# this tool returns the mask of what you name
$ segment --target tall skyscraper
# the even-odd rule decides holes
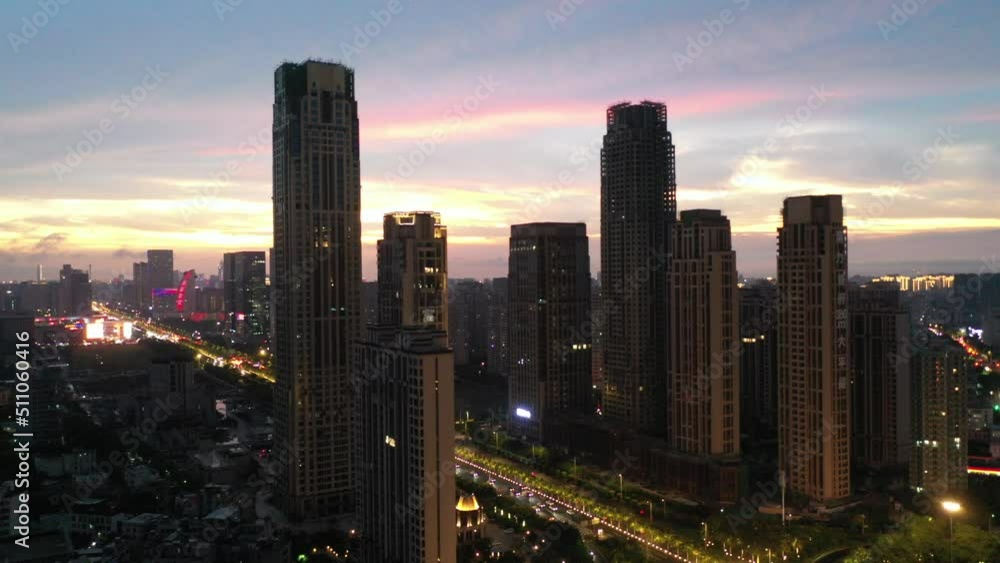
[[[763,444],[776,445],[778,424],[777,403],[778,382],[777,370],[777,289],[771,281],[761,280],[745,285],[740,291],[740,322],[742,343],[741,366],[741,433],[748,438],[748,445],[757,453]]]
[[[913,389],[913,433],[914,445],[910,461],[910,486],[933,495],[943,495],[950,492],[966,490],[968,480],[968,428],[967,397],[970,366],[964,349],[949,338],[931,334],[926,345],[911,358]]]
[[[147,275],[150,290],[175,288],[173,251],[160,249],[147,250]],[[151,304],[155,312],[164,313],[174,311],[176,307],[176,299],[169,295],[151,297]]]
[[[363,281],[361,286],[362,318],[362,324],[365,326],[378,324],[378,281]]]
[[[60,276],[58,294],[58,306],[59,314],[70,316],[85,316],[91,314],[92,288],[88,272],[72,268],[70,264],[65,264],[60,271]]]
[[[431,328],[444,331],[448,329],[447,264],[447,227],[441,224],[440,214],[432,212],[396,212],[384,214],[383,238],[377,242],[378,264],[378,325]]]
[[[223,277],[226,320],[227,328],[233,331],[236,337],[244,341],[261,341],[267,337],[269,332],[269,305],[266,271],[265,253],[261,251],[246,251],[223,254]]]
[[[604,390],[604,376],[605,364],[604,343],[606,328],[605,317],[603,311],[603,304],[602,291],[598,280],[591,279],[591,318],[592,358],[592,384],[598,407],[604,402],[599,399]]]
[[[832,502],[851,495],[850,464],[850,399],[847,284],[847,237],[841,195],[797,197],[786,199],[782,213],[783,224],[778,231],[778,287],[780,308],[778,326],[779,382],[779,467],[784,473],[788,489],[820,502]]]
[[[605,360],[604,414],[613,421],[650,434],[665,435],[668,380],[668,281],[671,228],[676,219],[676,192],[674,146],[667,125],[667,107],[663,104],[645,101],[638,104],[622,103],[607,109],[607,131],[603,140],[601,178],[601,265],[602,307],[606,317],[604,350]]]
[[[151,287],[149,283],[149,275],[148,262],[137,262],[133,264],[133,281],[135,288],[135,306],[140,309],[147,310],[151,304]]]
[[[692,210],[682,212],[678,224],[674,226],[670,289],[670,385],[668,412],[669,416],[667,441],[671,452],[668,458],[667,485],[671,488],[711,502],[735,503],[740,494],[740,406],[739,317],[735,253],[732,249],[729,220],[717,210]]]
[[[670,331],[672,403],[669,442],[672,449],[689,455],[734,458],[740,454],[740,364],[738,360],[739,317],[735,253],[732,249],[730,222],[719,210],[692,210],[682,212],[674,231],[674,253],[671,275],[672,306]]]
[[[534,223],[511,226],[509,262],[509,342],[510,358],[509,397],[510,425],[513,430],[534,440],[544,440],[547,423],[562,415],[585,414],[590,410],[591,384],[591,339],[585,331],[590,315],[590,264],[586,225],[582,223]]]
[[[426,328],[370,327],[367,341],[358,346],[356,370],[359,378],[358,438],[359,442],[359,518],[363,540],[363,561],[370,563],[394,562],[409,563],[432,562],[455,563],[457,554],[457,538],[455,506],[456,494],[454,459],[454,364],[445,332]]]
[[[509,289],[508,278],[493,278],[489,284],[488,297],[488,336],[487,367],[489,373],[505,377],[509,375],[509,343],[508,303]]]
[[[448,336],[455,354],[455,366],[473,366],[477,368],[483,367],[487,358],[488,336],[488,319],[489,311],[487,290],[482,282],[469,279],[451,280],[449,282]],[[479,373],[486,371],[480,369]]]
[[[273,134],[274,286],[275,314],[275,447],[282,469],[277,477],[276,497],[292,519],[305,519],[349,512],[353,507],[351,410],[353,405],[351,379],[353,345],[360,337],[361,252],[359,130],[353,70],[338,64],[310,60],[303,63],[284,63],[276,69]]]
[[[852,377],[852,457],[854,465],[875,469],[907,464],[911,443],[911,391],[909,350],[908,345],[911,335],[908,312],[900,304],[900,287],[896,282],[874,282],[864,286],[852,286],[849,290],[849,298]]]

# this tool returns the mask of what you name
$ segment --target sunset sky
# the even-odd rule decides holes
[[[883,0],[638,2],[591,0],[479,2],[385,1],[367,2],[220,0],[200,2],[68,2],[50,17],[35,0],[0,3],[5,42],[0,51],[0,279],[31,279],[39,262],[52,274],[63,263],[92,268],[98,280],[125,272],[150,248],[174,248],[176,268],[214,273],[224,251],[268,249],[271,245],[271,106],[275,65],[312,57],[336,60],[355,67],[361,130],[365,278],[374,279],[374,246],[384,211],[437,209],[448,226],[452,277],[505,276],[509,224],[533,221],[585,221],[592,239],[593,273],[599,272],[599,150],[606,106],[621,100],[665,101],[677,154],[678,208],[719,208],[732,219],[740,271],[756,275],[773,274],[778,210],[787,195],[843,193],[849,216],[852,272],[971,270],[1000,251],[1000,41],[996,40],[998,12],[992,1]]]

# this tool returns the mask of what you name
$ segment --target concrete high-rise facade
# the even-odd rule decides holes
[[[421,327],[444,331],[448,329],[447,258],[447,227],[441,224],[440,213],[419,211],[388,213],[384,215],[383,237],[377,244],[378,282],[378,324],[403,327]]]
[[[307,519],[346,513],[353,509],[352,432],[353,389],[351,383],[353,345],[361,336],[361,251],[359,129],[353,70],[339,64],[311,60],[301,63],[284,63],[276,69],[273,132],[274,283],[275,320],[274,358],[275,386],[275,450],[280,468],[275,496],[291,519]]]
[[[601,262],[602,312],[605,316],[603,414],[611,421],[647,434],[666,435],[668,379],[668,354],[667,350],[669,315],[668,288],[671,229],[676,220],[675,150],[667,123],[667,107],[663,104],[644,101],[638,104],[622,103],[607,109],[607,130],[603,140],[601,167]]]
[[[908,312],[901,306],[899,285],[894,282],[874,282],[864,286],[852,286],[849,290],[849,297],[852,376],[852,457],[854,465],[874,469],[905,465],[908,461],[911,444],[911,392],[909,343],[911,334]]]
[[[970,364],[964,349],[948,337],[929,334],[926,346],[921,347],[911,360],[913,412],[912,421],[912,437],[914,444],[910,460],[910,486],[920,492],[936,495],[965,490],[968,483],[968,406],[967,399]]]
[[[781,305],[778,317],[779,415],[779,469],[784,472],[787,488],[820,503],[831,503],[851,495],[850,460],[850,378],[847,285],[847,236],[841,196],[806,196],[786,199],[782,210],[783,224],[778,231],[778,298]]]
[[[171,289],[176,287],[174,276],[174,258],[172,250],[160,249],[147,250],[147,277],[150,291],[154,293],[158,289]],[[176,310],[176,298],[170,294],[161,296],[151,296],[151,304],[155,313],[168,313]]]
[[[439,562],[455,563],[457,555],[457,540],[455,504],[456,494],[454,456],[454,372],[453,357],[445,332],[426,328],[370,327],[366,342],[359,344],[356,356],[356,372],[359,384],[358,425],[359,458],[358,462],[359,520],[363,542],[363,561],[370,563],[394,562],[405,563]]]
[[[362,323],[364,326],[378,324],[378,282],[374,281],[363,281],[361,288],[362,311],[363,311]]]
[[[673,231],[670,291],[669,361],[669,403],[663,406],[668,415],[667,454],[665,458],[665,484],[669,488],[708,502],[728,504],[738,501],[741,487],[739,320],[736,261],[732,248],[729,220],[717,210],[683,211]]]
[[[509,329],[508,316],[509,284],[507,278],[494,278],[490,281],[487,295],[488,301],[488,331],[487,368],[489,373],[506,377],[509,373]]]
[[[269,315],[270,311],[266,273],[266,260],[264,251],[246,251],[223,254],[223,283],[225,299],[226,327],[234,332],[235,336],[244,341],[260,341],[267,337],[270,331]]]
[[[60,271],[57,308],[60,315],[73,316],[85,316],[91,314],[92,288],[89,272],[72,268],[70,264],[65,264]]]
[[[777,288],[771,281],[759,280],[744,286],[740,291],[740,317],[742,352],[740,356],[741,368],[741,432],[755,451],[763,444],[776,445],[778,424],[777,407]]]
[[[508,281],[510,374],[509,379],[509,422],[513,431],[534,440],[544,440],[546,424],[560,416],[585,414],[590,411],[591,383],[591,339],[586,327],[590,317],[590,263],[586,225],[582,223],[533,223],[511,226]]]
[[[148,309],[151,304],[151,287],[149,283],[149,279],[148,262],[137,262],[133,264],[133,279],[135,295],[135,301],[134,305],[139,309]]]
[[[674,227],[673,260],[671,270],[671,373],[670,433],[668,440],[673,450],[689,455],[733,459],[740,455],[740,408],[739,315],[737,285],[736,256],[732,249],[730,222],[719,210],[692,210],[682,212],[678,224]]]
[[[451,279],[449,285],[448,337],[455,354],[455,366],[469,366],[479,375],[483,374],[487,357],[489,305],[487,289],[482,282],[469,279]]]
[[[598,405],[603,404],[600,398],[604,388],[604,371],[605,367],[604,348],[605,318],[603,312],[603,303],[599,281],[591,279],[591,327],[592,349],[592,383],[595,400]]]

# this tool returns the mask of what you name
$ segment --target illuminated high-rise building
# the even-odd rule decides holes
[[[900,287],[896,281],[888,282],[873,282],[865,286],[852,286],[849,290],[850,325],[852,376],[852,459],[855,466],[876,469],[904,466],[908,462],[911,443],[910,434],[911,392],[909,343],[911,339],[909,316],[900,301]]]
[[[269,306],[265,253],[261,251],[246,251],[223,254],[223,282],[225,301],[226,325],[241,341],[260,341],[267,337],[269,330]]]
[[[894,283],[898,284],[900,292],[910,292],[912,279],[910,276],[900,275],[885,275],[874,279],[871,281],[877,282]]]
[[[172,250],[155,249],[147,251],[147,277],[149,288],[152,294],[150,303],[156,313],[167,313],[176,310],[176,298],[171,295],[156,295],[156,289],[172,289],[176,287],[174,276],[174,258]]]
[[[455,460],[454,373],[453,355],[445,331],[419,327],[371,326],[365,342],[359,344],[356,353],[356,373],[359,395],[356,430],[358,443],[358,517],[362,539],[362,561],[369,563],[395,562],[408,563],[436,562],[454,563],[457,557]]]
[[[739,496],[740,408],[739,315],[737,285],[736,256],[732,249],[730,221],[718,210],[691,210],[681,212],[680,220],[674,228],[673,259],[671,266],[670,365],[669,445],[673,453],[670,463],[676,470],[668,472],[671,487],[689,494],[719,502],[735,502]]]
[[[674,257],[672,266],[671,365],[672,405],[669,441],[673,449],[692,455],[735,458],[740,452],[740,365],[735,353],[739,332],[739,317],[735,253],[732,249],[729,220],[717,210],[683,211],[674,230]]]
[[[509,289],[508,278],[493,278],[490,282],[488,292],[488,333],[487,366],[489,373],[506,377],[509,373],[509,344],[508,301]]]
[[[60,271],[58,295],[58,307],[59,314],[69,316],[85,316],[91,314],[92,287],[88,272],[72,268],[68,263]]]
[[[361,305],[360,301],[361,259],[359,127],[353,70],[339,64],[311,60],[301,63],[285,63],[276,68],[273,133],[274,306],[275,310],[274,368],[275,450],[280,468],[277,478],[276,499],[292,519],[307,519],[346,513],[353,509],[352,432],[353,391],[351,381],[353,345],[360,337]]]
[[[487,357],[488,343],[489,296],[485,284],[479,281],[470,279],[450,279],[448,293],[449,297],[448,332],[449,340],[454,351],[456,366],[474,366],[478,374],[484,374]]]
[[[741,373],[741,433],[747,438],[746,447],[758,451],[767,446],[776,446],[778,425],[777,420],[777,289],[773,282],[766,280],[757,280],[740,288]]]
[[[586,225],[582,223],[533,223],[511,226],[508,281],[510,374],[508,383],[511,430],[534,440],[545,440],[546,427],[559,416],[587,414],[590,410],[591,387],[591,340],[585,329],[590,316],[590,263]]]
[[[135,296],[134,305],[139,309],[148,310],[151,304],[151,287],[149,283],[149,275],[148,262],[135,262],[133,265],[133,280]]]
[[[671,229],[676,220],[675,150],[667,123],[667,109],[664,104],[645,101],[638,104],[622,103],[607,109],[607,129],[603,142],[601,165],[601,270],[602,308],[606,315],[604,338],[604,415],[611,421],[648,434],[665,435],[667,427],[669,293],[668,288]]]
[[[414,212],[397,212],[385,214],[383,224],[383,238],[377,242],[378,266],[378,324],[405,327],[420,327],[448,331],[447,256],[447,227],[441,224],[441,218],[439,213],[418,211]]]
[[[911,360],[913,391],[912,437],[914,444],[910,460],[910,487],[932,495],[941,495],[966,489],[968,484],[968,426],[969,422],[967,397],[969,375],[972,368],[964,349],[948,337],[929,334],[926,346],[922,346]]]
[[[781,305],[778,317],[779,415],[779,468],[784,472],[787,488],[822,504],[843,499],[851,495],[850,430],[850,407],[851,401],[848,326],[847,277],[847,236],[841,196],[806,196],[785,199],[782,213],[783,224],[778,231],[778,298]]]

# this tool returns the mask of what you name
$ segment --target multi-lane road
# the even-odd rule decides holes
[[[149,337],[173,342],[185,346],[200,355],[199,359],[212,362],[217,365],[227,365],[238,370],[244,375],[251,375],[272,383],[275,381],[271,371],[259,365],[259,360],[237,351],[218,347],[198,340],[189,335],[156,322],[139,318],[133,315],[101,305],[95,306],[99,312],[118,319],[132,322],[133,326],[139,328]]]
[[[541,491],[509,475],[500,474],[472,461],[456,455],[456,463],[471,470],[493,478],[508,485],[530,491],[536,496],[547,502],[559,507],[565,512],[574,511],[584,516],[598,528],[631,540],[646,548],[649,554],[656,556],[659,560],[668,561],[679,561],[689,563],[696,563],[697,559],[691,559],[685,554],[677,553],[621,527],[610,521],[597,517],[565,500]],[[559,520],[573,525],[584,530],[580,523],[570,518],[566,517]]]

